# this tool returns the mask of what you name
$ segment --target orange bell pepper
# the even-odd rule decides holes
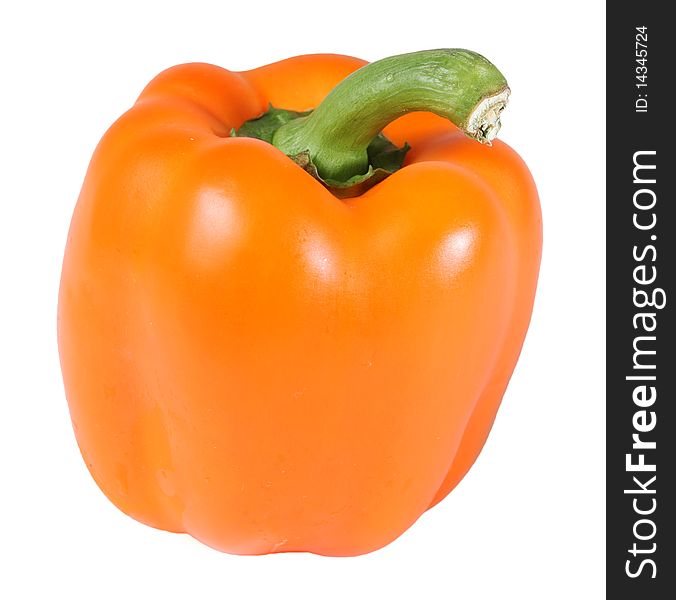
[[[94,153],[73,217],[64,259],[58,311],[58,339],[65,388],[77,441],[92,476],[111,501],[134,519],[164,530],[187,533],[215,548],[240,555],[302,550],[327,555],[358,555],[389,544],[460,481],[481,450],[520,352],[530,318],[540,260],[541,218],[536,188],[524,163],[506,144],[493,140],[508,93],[505,80],[490,62],[468,51],[427,51],[371,63],[336,55],[305,55],[241,73],[206,64],[185,64],[162,72],[105,135]],[[409,142],[403,165],[380,169],[367,150],[383,126],[389,148]],[[245,135],[270,105],[301,113],[257,139]]]

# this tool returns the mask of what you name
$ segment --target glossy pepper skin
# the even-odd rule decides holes
[[[340,80],[365,63],[346,56],[309,54],[238,74],[207,64],[180,65],[162,73],[148,85],[134,106],[110,128],[95,151],[73,216],[64,259],[58,311],[59,347],[67,397],[79,447],[94,479],[114,504],[137,520],[164,530],[188,533],[214,548],[239,555],[304,550],[325,555],[356,555],[375,550],[395,539],[454,487],[472,465],[484,443],[519,354],[531,314],[541,252],[541,219],[537,192],[527,168],[513,150],[497,140],[490,149],[466,137],[448,121],[422,112],[400,118],[384,130],[391,140],[412,145],[403,168],[356,199],[340,200],[273,146],[257,139],[228,137],[232,128],[264,112],[269,104],[295,110],[313,109]]]

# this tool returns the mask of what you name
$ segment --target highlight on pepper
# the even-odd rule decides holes
[[[106,131],[92,158],[71,223],[64,258],[58,306],[58,342],[66,394],[77,442],[89,471],[106,496],[124,513],[155,528],[187,533],[212,547],[235,555],[301,551],[333,556],[353,556],[373,551],[395,540],[460,482],[481,451],[518,358],[530,319],[541,257],[541,215],[537,191],[529,171],[516,152],[496,138],[510,91],[505,78],[488,59],[465,49],[439,49],[395,56],[370,63],[349,56],[304,55],[240,73],[209,64],[184,64],[166,70],[150,82],[133,106]]]

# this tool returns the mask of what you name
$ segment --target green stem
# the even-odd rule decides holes
[[[417,111],[427,111],[449,119],[471,137],[483,143],[490,144],[500,127],[499,115],[507,102],[509,91],[506,80],[493,64],[477,53],[460,49],[442,49],[417,52],[390,57],[367,65],[352,74],[335,87],[325,99],[310,115],[293,120],[278,128],[271,142],[287,155],[294,156],[307,152],[322,179],[343,180],[368,172],[369,164],[366,150],[370,142],[387,124],[406,113]]]

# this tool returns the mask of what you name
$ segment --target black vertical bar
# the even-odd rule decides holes
[[[676,338],[673,307],[676,303],[676,222],[673,209],[676,199],[673,180],[676,176],[676,145],[671,141],[676,127],[674,94],[669,83],[676,78],[674,70],[676,36],[667,14],[668,3],[646,0],[634,3],[607,3],[607,445],[607,598],[676,599],[676,535],[673,515],[676,510]]]

